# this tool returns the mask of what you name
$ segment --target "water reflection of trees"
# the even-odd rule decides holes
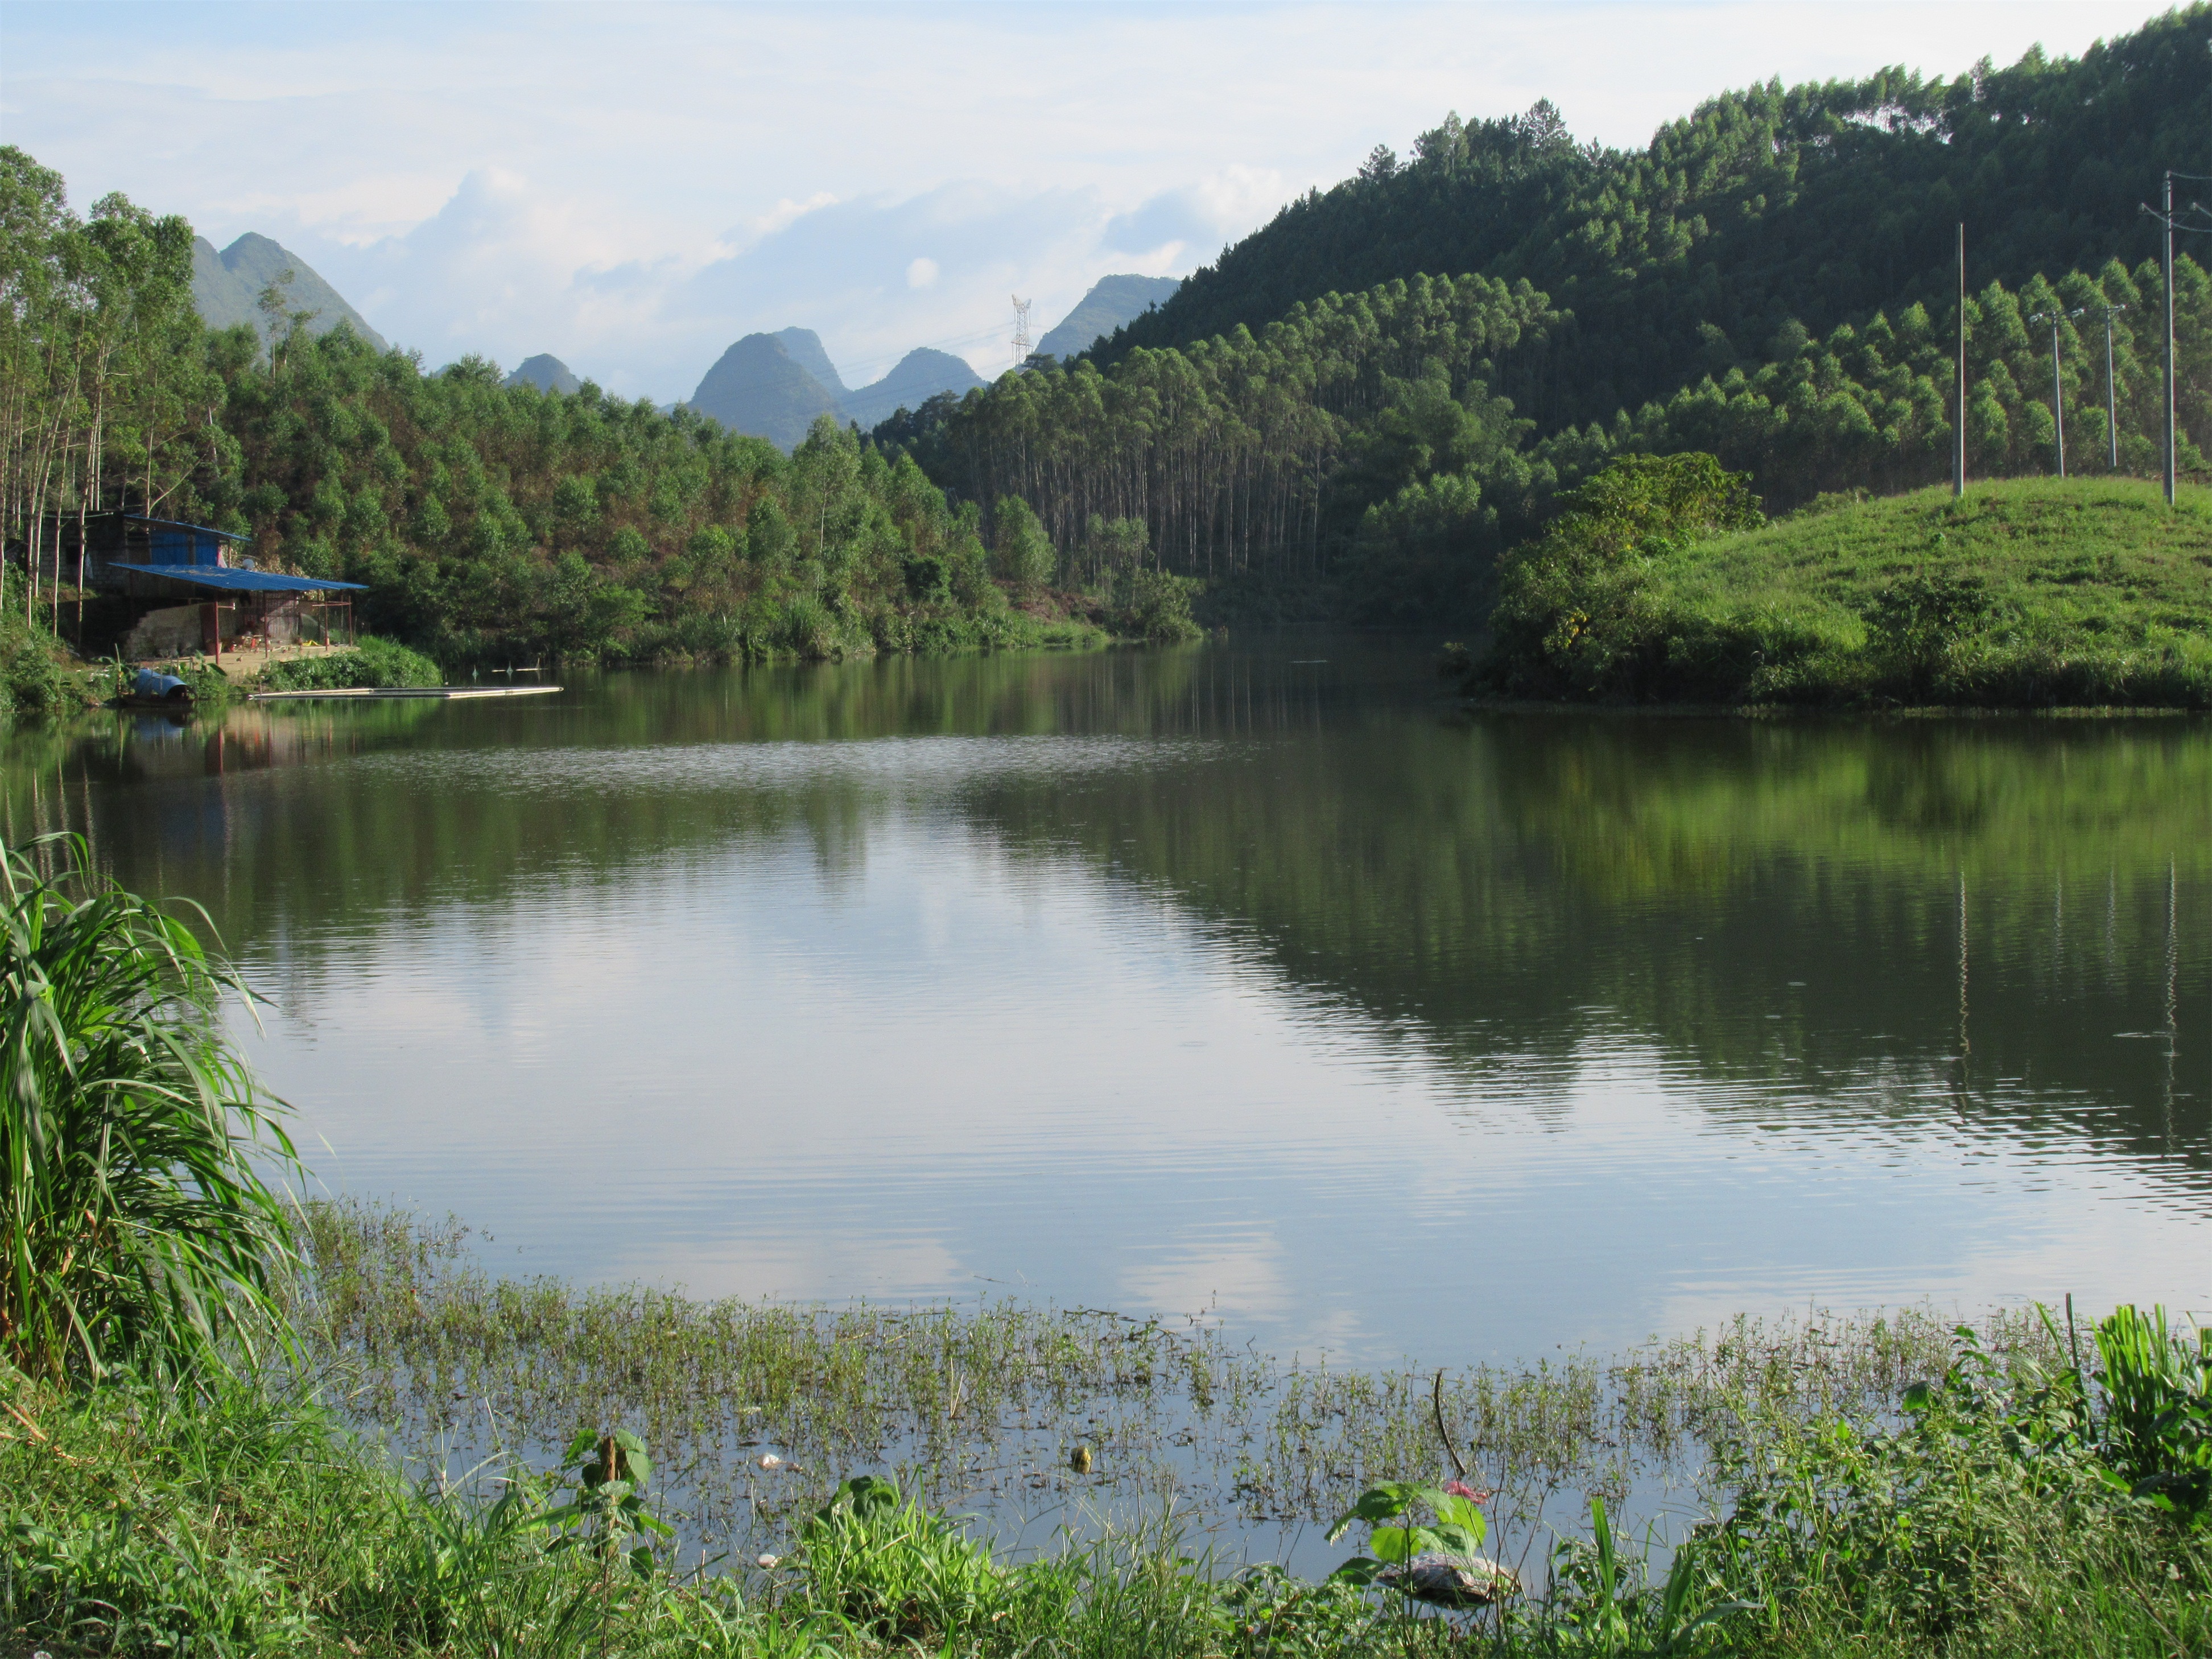
[[[1212,651],[960,659],[611,677],[576,699],[537,704],[242,708],[181,728],[115,717],[13,733],[1,801],[11,839],[42,828],[88,829],[103,859],[133,882],[199,898],[237,949],[307,972],[367,931],[457,902],[502,906],[544,880],[616,885],[672,857],[706,859],[744,836],[797,839],[832,878],[864,868],[870,833],[903,805],[922,805],[1039,857],[1075,856],[1218,921],[1290,981],[1360,1011],[1472,1079],[1563,1073],[1593,1039],[1646,1041],[1714,1085],[1710,1110],[1795,1097],[1804,1112],[1921,1114],[1946,1091],[1962,1120],[2029,1136],[2052,1129],[2206,1169],[2212,1070],[2206,1051],[2212,730],[2187,721],[1753,722],[1415,711],[1362,695],[1359,667]],[[1122,762],[939,769],[835,763],[747,769],[763,745],[989,736],[1146,739]]]
[[[1709,1110],[1759,1115],[1794,1097],[1803,1111],[1923,1116],[1941,1096],[1965,1122],[2032,1136],[2050,1130],[2207,1170],[2212,1065],[2207,1055],[2208,948],[2202,924],[2212,902],[2212,733],[2200,722],[1745,722],[1510,714],[1409,722],[1384,732],[1351,720],[1240,763],[1135,775],[1075,805],[1050,779],[997,785],[970,805],[1015,840],[1083,849],[1243,931],[1293,982],[1341,998],[1478,1079],[1504,1066],[1561,1076],[1593,1039],[1650,1041],[1715,1085]]]

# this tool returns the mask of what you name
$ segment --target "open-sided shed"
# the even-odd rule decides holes
[[[246,538],[210,526],[119,512],[58,519],[42,541],[40,579],[101,596],[100,607],[122,609],[106,621],[106,631],[134,658],[152,658],[200,652],[214,657],[239,646],[282,646],[302,642],[351,643],[353,622],[350,599],[327,596],[362,591],[362,584],[260,571],[238,551]]]

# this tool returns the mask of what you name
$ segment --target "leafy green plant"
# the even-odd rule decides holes
[[[672,1539],[673,1530],[647,1510],[644,1499],[653,1466],[643,1441],[635,1434],[621,1429],[602,1435],[587,1429],[579,1431],[565,1451],[556,1478],[573,1481],[573,1494],[565,1504],[531,1516],[528,1526],[555,1528],[557,1534],[547,1547],[551,1554],[581,1547],[607,1563],[619,1557],[641,1577],[649,1577],[655,1567],[651,1544],[634,1541],[642,1534],[664,1540]]]
[[[275,1277],[292,1256],[289,1212],[252,1163],[256,1156],[289,1168],[295,1152],[279,1122],[283,1105],[263,1094],[221,1025],[222,1000],[252,994],[184,922],[97,872],[82,838],[61,835],[0,854],[0,1014],[5,1022],[0,1066],[0,1353],[24,1371],[44,1377],[96,1379],[122,1362],[179,1370],[212,1358],[233,1338],[251,1353],[257,1332],[282,1329],[273,1296]]]
[[[1561,513],[1541,537],[1516,550],[1501,563],[1493,647],[1476,672],[1492,689],[1514,692],[1593,694],[1634,689],[1638,672],[1666,648],[1650,598],[1650,568],[1713,536],[1754,528],[1765,522],[1747,474],[1729,472],[1710,453],[1687,453],[1668,456],[1624,455],[1560,498]]]
[[[68,695],[68,678],[56,657],[57,641],[40,629],[11,627],[0,633],[0,684],[9,705],[18,712],[43,712],[64,700]]]
[[[2102,1364],[2098,1378],[2106,1402],[2101,1441],[2106,1461],[2132,1495],[2183,1516],[2193,1528],[2212,1524],[2212,1329],[2198,1328],[2194,1345],[2168,1329],[2165,1309],[2155,1308],[2147,1316],[2131,1305],[2120,1307],[2097,1328],[2096,1346]]]
[[[1189,605],[1202,585],[1194,579],[1176,576],[1151,566],[1121,569],[1114,576],[1111,620],[1115,634],[1152,643],[1176,643],[1197,638],[1200,631],[1191,617]]]
[[[1722,1637],[1721,1625],[1733,1614],[1762,1610],[1758,1601],[1717,1597],[1720,1582],[1695,1546],[1676,1550],[1666,1577],[1655,1589],[1650,1577],[1650,1539],[1640,1554],[1625,1557],[1601,1497],[1591,1497],[1589,1537],[1562,1540],[1554,1553],[1553,1595],[1542,1617],[1553,1645],[1570,1653],[1650,1656],[1655,1659],[1698,1652]]]
[[[817,1599],[857,1628],[884,1642],[945,1642],[975,1631],[1003,1615],[1012,1604],[1012,1587],[985,1546],[968,1538],[957,1525],[902,1498],[894,1482],[864,1474],[847,1480],[799,1531],[806,1570]]]
[[[1941,571],[1908,574],[1875,592],[1862,611],[1878,652],[1917,694],[1930,690],[1934,671],[1955,653],[1990,613],[1996,603],[1984,578],[1972,572]]]
[[[653,1466],[642,1439],[620,1428],[603,1434],[584,1428],[569,1443],[554,1480],[570,1488],[567,1501],[550,1509],[522,1512],[516,1523],[519,1530],[551,1529],[556,1533],[545,1553],[554,1557],[575,1549],[587,1552],[598,1562],[598,1581],[580,1585],[559,1623],[562,1631],[576,1627],[586,1607],[596,1602],[600,1649],[604,1654],[614,1620],[617,1561],[627,1566],[633,1579],[649,1584],[657,1571],[652,1544],[643,1539],[673,1540],[673,1530],[647,1510],[644,1499]]]
[[[1361,1587],[1382,1583],[1410,1595],[1446,1605],[1478,1605],[1498,1600],[1518,1589],[1510,1572],[1477,1554],[1486,1537],[1487,1525],[1474,1492],[1455,1481],[1444,1489],[1411,1483],[1383,1483],[1367,1490],[1328,1529],[1326,1539],[1334,1543],[1357,1522],[1370,1525],[1369,1554],[1351,1559],[1330,1575],[1334,1582]]]

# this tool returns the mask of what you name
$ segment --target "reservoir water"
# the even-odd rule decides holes
[[[1422,645],[1295,636],[1171,651],[574,676],[560,696],[494,703],[250,706],[185,723],[112,714],[17,729],[5,740],[7,834],[77,829],[126,884],[198,900],[267,1001],[249,1044],[321,1186],[467,1221],[491,1267],[786,1300],[1012,1295],[1133,1313],[1214,1313],[1240,1341],[1334,1363],[1454,1364],[1687,1330],[1738,1310],[2127,1299],[2212,1307],[2212,722],[2187,719],[1717,719],[1461,709],[1438,696]]]

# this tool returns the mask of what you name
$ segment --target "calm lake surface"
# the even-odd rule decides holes
[[[2212,1306],[2212,723],[2198,720],[1736,720],[1460,710],[1438,699],[1424,646],[1300,637],[1181,651],[587,676],[556,696],[493,703],[255,706],[186,725],[106,714],[6,738],[6,830],[82,829],[126,884],[199,899],[270,1003],[252,1048],[322,1184],[469,1222],[494,1267],[781,1298],[1028,1297],[1134,1313],[1211,1311],[1272,1352],[1358,1364],[1462,1364],[1686,1330],[1738,1310],[2076,1297]]]

